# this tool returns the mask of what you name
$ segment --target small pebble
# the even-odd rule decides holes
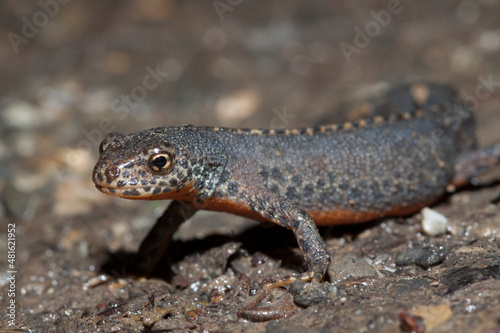
[[[430,331],[438,327],[452,317],[453,315],[451,308],[449,304],[439,304],[437,305],[421,305],[412,311],[415,315],[420,317],[424,319],[426,329]]]
[[[295,281],[290,284],[290,292],[293,296],[293,299],[295,303],[303,307],[307,307],[318,304],[338,304],[340,297],[345,296],[345,291],[343,290],[339,291],[336,285],[329,283],[318,283]]]
[[[364,260],[360,258],[353,254],[347,254],[342,260],[340,264],[333,269],[328,270],[332,281],[358,281],[364,279],[372,279],[377,277],[378,275],[377,271],[369,264]]]
[[[422,226],[423,230],[427,235],[435,237],[440,235],[445,234],[448,221],[446,217],[440,213],[436,211],[426,207],[427,208],[423,208],[421,212],[423,216],[422,222]]]
[[[395,257],[394,261],[397,266],[406,266],[410,265],[415,264],[425,269],[432,266],[436,265],[442,262],[446,254],[446,249],[435,249],[413,248],[408,248],[398,252]]]

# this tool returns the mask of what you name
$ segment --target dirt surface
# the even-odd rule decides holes
[[[103,195],[93,188],[90,177],[102,137],[111,130],[126,133],[152,127],[185,124],[242,127],[304,127],[327,119],[344,120],[364,115],[344,114],[341,106],[389,84],[420,79],[454,84],[474,105],[478,120],[478,136],[482,145],[500,141],[500,32],[498,22],[500,3],[494,0],[474,1],[375,1],[255,2],[222,0],[199,2],[163,1],[8,1],[0,5],[0,222],[0,331],[59,332],[307,332],[390,332],[411,331],[442,332],[498,332],[500,328],[500,214],[498,206],[500,191],[500,170],[480,180],[480,184],[447,196],[433,208],[448,217],[447,234],[431,238],[422,232],[421,215],[377,221],[354,227],[321,229],[333,259],[328,283],[308,286],[308,297],[293,299],[285,287],[262,295],[261,281],[303,270],[302,259],[291,232],[278,227],[258,224],[232,215],[200,212],[177,233],[162,264],[152,277],[140,279],[129,276],[129,260],[167,203],[130,201]],[[15,238],[15,261],[8,261],[8,238]]]

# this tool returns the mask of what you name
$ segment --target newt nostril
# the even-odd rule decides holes
[[[116,180],[120,174],[120,169],[116,167],[110,167],[109,169],[108,167],[104,173],[106,180],[107,183],[109,184]]]
[[[96,184],[100,184],[104,181],[104,177],[102,172],[100,171],[95,171],[93,174],[93,182]]]

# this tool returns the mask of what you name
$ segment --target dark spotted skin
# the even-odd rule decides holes
[[[358,122],[298,129],[274,130],[183,126],[152,129],[128,135],[111,134],[102,143],[100,157],[94,169],[93,180],[99,190],[105,193],[131,199],[149,200],[170,199],[174,201],[142,244],[140,253],[155,263],[164,252],[168,239],[180,224],[200,209],[229,212],[263,221],[270,221],[292,230],[308,266],[308,271],[298,277],[285,278],[277,282],[273,286],[296,280],[320,281],[326,272],[330,259],[316,226],[357,223],[384,216],[410,214],[435,201],[452,185],[461,185],[498,162],[500,154],[500,144],[478,152],[474,132],[474,121],[470,109],[459,100],[452,89],[442,86],[419,83],[392,90],[381,100],[367,104],[376,116]],[[166,172],[155,171],[153,167],[163,165],[165,155],[170,163]]]

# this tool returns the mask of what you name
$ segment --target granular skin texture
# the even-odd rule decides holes
[[[499,162],[500,145],[494,145],[478,151],[474,133],[474,119],[471,111],[450,87],[432,84],[416,83],[391,90],[384,98],[367,104],[376,116],[356,122],[307,128],[278,130],[266,129],[241,129],[187,126],[156,128],[128,135],[110,134],[102,143],[100,157],[94,169],[93,180],[99,191],[129,199],[150,200],[170,199],[174,200],[141,247],[141,251],[152,256],[151,243],[168,238],[183,221],[199,210],[222,211],[278,224],[293,231],[308,266],[308,271],[298,277],[286,277],[272,286],[280,285],[297,280],[320,281],[325,273],[330,260],[316,226],[359,223],[385,216],[409,215],[438,200],[450,185],[462,185]]]

